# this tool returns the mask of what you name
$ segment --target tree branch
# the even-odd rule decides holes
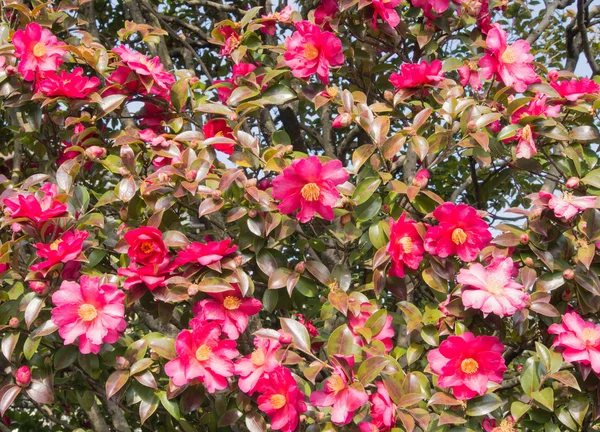
[[[582,40],[583,51],[586,57],[594,75],[600,75],[600,67],[597,62],[594,55],[591,50],[587,32],[587,27],[585,23],[586,20],[587,10],[584,6],[583,0],[577,0],[577,23]]]
[[[554,17],[554,14],[557,9],[563,9],[568,6],[574,3],[574,0],[556,0],[546,4],[546,8],[542,19],[528,37],[527,41],[530,45],[534,44],[541,35],[552,22]]]

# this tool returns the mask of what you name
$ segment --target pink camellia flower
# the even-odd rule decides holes
[[[36,195],[24,195],[20,194],[15,197],[2,199],[5,206],[5,211],[11,218],[16,219],[24,218],[32,222],[35,226],[40,227],[50,219],[61,217],[67,215],[67,206],[54,198],[58,195],[57,186],[50,183],[44,183]],[[36,197],[41,195],[41,199]]]
[[[600,326],[590,321],[584,321],[581,316],[574,312],[563,314],[561,324],[553,324],[549,327],[548,332],[557,336],[554,341],[553,346],[563,349],[562,356],[566,362],[577,362],[586,365],[590,365],[594,372],[600,375]]]
[[[294,314],[294,318],[304,326],[308,332],[310,336],[314,338],[319,336],[319,333],[317,329],[314,325],[312,319],[306,320],[306,319],[305,315],[301,314]]]
[[[231,95],[234,89],[238,87],[237,80],[248,75],[256,69],[256,65],[249,63],[240,63],[233,66],[232,70],[232,74],[230,78],[223,80],[216,80],[213,82],[214,84],[225,83],[229,83],[233,87],[221,87],[217,88],[218,95],[220,102],[225,104]]]
[[[219,31],[223,36],[224,40],[224,44],[221,49],[219,55],[223,57],[230,56],[235,49],[239,46],[240,42],[240,36],[235,28],[230,26],[223,26],[219,27]]]
[[[262,303],[256,299],[242,296],[238,284],[231,284],[235,289],[216,293],[207,293],[213,299],[205,299],[195,304],[193,310],[196,316],[189,325],[192,326],[199,322],[214,321],[220,324],[223,331],[229,338],[234,340],[239,338],[240,334],[244,332],[248,324],[249,316],[256,315],[262,309]]]
[[[491,21],[492,13],[490,9],[488,0],[481,0],[481,7],[478,13],[476,18],[476,22],[477,26],[481,32],[483,34],[487,35],[492,28]]]
[[[468,269],[461,269],[456,281],[464,285],[462,293],[462,301],[465,307],[481,310],[485,315],[493,313],[501,317],[511,316],[518,310],[525,308],[529,295],[524,291],[524,287],[512,279],[513,262],[511,258],[498,257],[493,259],[490,265],[486,269],[480,263],[472,263]]]
[[[518,142],[515,154],[517,158],[529,159],[537,154],[537,148],[534,139],[534,135],[532,131],[531,126],[528,124],[519,130],[515,136]]]
[[[271,373],[268,378],[260,383],[259,392],[262,394],[257,398],[258,408],[265,413],[272,419],[270,425],[272,430],[280,430],[283,432],[293,432],[298,428],[300,414],[307,412],[307,407],[304,401],[305,396],[299,388],[290,371],[284,367],[280,366]]]
[[[256,349],[250,354],[238,360],[235,364],[235,374],[240,376],[238,383],[239,389],[251,396],[256,391],[260,381],[265,379],[279,366],[279,362],[276,357],[275,354],[281,346],[277,340],[259,337],[254,337],[254,345]]]
[[[43,295],[47,294],[49,290],[49,286],[48,282],[40,280],[36,280],[32,281],[29,281],[29,286],[32,291],[33,291],[38,295]]]
[[[514,432],[513,426],[515,425],[515,421],[512,416],[508,416],[508,417],[502,420],[499,426],[496,419],[492,419],[486,418],[482,421],[482,427],[485,432]]]
[[[459,75],[461,85],[464,87],[468,84],[474,89],[472,90],[478,91],[482,89],[482,85],[480,73],[479,69],[476,62],[469,60],[465,60],[464,65],[458,68],[457,71]]]
[[[127,232],[124,237],[129,246],[128,255],[132,260],[142,265],[157,265],[163,262],[167,254],[168,250],[162,239],[162,232],[156,228],[148,226],[144,226]]]
[[[395,415],[397,407],[393,402],[385,385],[381,382],[377,382],[377,392],[370,395],[371,407],[371,411],[372,423],[381,431],[385,431],[391,429],[396,423]]]
[[[451,336],[439,345],[440,347],[429,352],[427,358],[434,373],[438,375],[438,386],[442,388],[451,388],[456,398],[460,400],[466,400],[486,393],[488,381],[499,383],[503,380],[503,372],[507,369],[502,354],[504,350],[504,346],[496,336],[475,336],[468,331],[458,336]]]
[[[374,29],[377,29],[377,17],[380,16],[382,20],[389,24],[394,29],[400,22],[400,18],[395,8],[400,4],[401,0],[373,0],[371,4],[374,10],[372,21],[372,25]]]
[[[365,342],[359,330],[364,328],[367,321],[378,309],[376,306],[368,302],[365,302],[360,305],[360,312],[357,316],[350,312],[348,316],[349,322],[349,327],[354,337],[355,343],[360,346],[364,346]],[[372,334],[371,339],[381,341],[385,347],[386,353],[392,349],[394,345],[392,339],[394,336],[394,331],[392,327],[392,316],[388,314],[385,322],[377,334]]]
[[[157,135],[152,129],[148,128],[147,129],[141,130],[139,134],[140,139],[149,144],[154,148],[169,148],[172,142],[162,135]]]
[[[533,201],[533,204],[540,207],[547,207],[553,210],[556,217],[563,218],[567,220],[570,220],[580,212],[593,207],[594,209],[597,197],[593,196],[578,196],[574,195],[570,192],[563,193],[562,196],[557,196],[547,192],[542,191],[529,195],[526,197]]]
[[[26,81],[33,81],[37,72],[56,71],[63,62],[63,55],[65,51],[63,42],[58,41],[57,37],[52,34],[50,30],[42,28],[38,23],[31,23],[26,26],[24,31],[20,29],[14,33],[12,40],[15,49],[14,56],[20,59],[18,70]]]
[[[64,340],[65,345],[72,344],[79,336],[79,349],[82,354],[98,353],[103,343],[111,344],[117,341],[120,333],[127,327],[124,318],[124,293],[111,284],[100,285],[100,277],[90,277],[83,275],[80,280],[80,284],[72,281],[63,281],[59,290],[52,295],[52,301],[56,306],[52,311],[52,320],[59,328],[59,334]]]
[[[448,9],[449,5],[449,0],[412,0],[411,2],[414,7],[422,8],[425,17],[432,19],[436,18],[436,15],[432,14],[432,10],[438,14],[442,14]]]
[[[315,9],[314,16],[315,24],[326,29],[331,29],[330,23],[335,17],[339,9],[338,0],[323,0],[321,4]]]
[[[332,407],[331,416],[331,421],[336,424],[341,425],[348,424],[352,419],[355,411],[368,401],[368,397],[366,393],[359,384],[354,384],[354,376],[348,377],[341,366],[335,364],[333,373],[329,378],[324,381],[324,390],[315,391],[311,394],[310,399],[311,404],[316,407]],[[343,356],[335,355],[334,358],[341,358],[346,361],[351,369],[354,365],[354,356]]]
[[[290,21],[293,11],[290,5],[284,7],[281,11],[276,12],[272,12],[267,15],[262,15],[261,18],[265,20],[262,23],[261,32],[266,34],[273,35],[275,34],[276,26],[275,24],[278,22],[283,23]]]
[[[221,137],[230,140],[235,140],[232,129],[228,125],[226,121],[222,119],[208,121],[202,129],[206,139]],[[212,147],[219,151],[229,155],[233,154],[235,147],[235,143],[223,142],[221,143],[217,142],[213,143],[211,142]]]
[[[217,323],[208,323],[198,325],[191,330],[183,330],[177,337],[175,345],[177,357],[166,364],[164,370],[176,386],[182,386],[197,378],[204,383],[208,392],[213,393],[217,390],[225,389],[228,385],[227,378],[233,376],[234,366],[232,359],[239,355],[236,346],[236,342],[232,340],[220,340],[221,330]]]
[[[408,63],[401,64],[400,73],[392,73],[390,77],[390,81],[396,89],[411,88],[419,88],[428,85],[434,86],[445,79],[443,72],[441,72],[442,66],[442,62],[439,60],[435,60],[430,63],[424,60],[419,63],[412,64]]]
[[[418,171],[413,179],[412,184],[417,187],[422,188],[426,187],[428,183],[431,176],[428,170],[423,168]]]
[[[536,93],[535,97],[529,103],[518,109],[511,115],[511,123],[518,124],[521,119],[530,116],[541,116],[557,118],[559,115],[561,107],[558,105],[553,106],[547,104],[547,100],[548,96]]]
[[[300,208],[297,218],[300,222],[305,223],[311,220],[316,212],[327,220],[334,220],[334,214],[332,208],[337,202],[340,196],[336,186],[346,182],[350,176],[342,166],[341,160],[333,160],[323,164],[317,156],[311,156],[307,158],[294,160],[291,166],[286,167],[281,175],[277,176],[273,181],[273,198],[283,201],[277,206],[282,214],[289,214]]]
[[[17,369],[15,376],[16,384],[22,387],[26,387],[30,384],[31,380],[31,372],[29,367],[25,365]]]
[[[487,49],[487,54],[479,60],[479,65],[484,79],[490,79],[495,75],[507,86],[513,86],[517,92],[521,92],[525,91],[528,85],[541,81],[532,66],[533,56],[529,53],[530,49],[529,43],[522,39],[517,41],[511,45],[507,45],[507,34],[499,24],[493,24],[491,29],[488,33],[486,41]]]
[[[575,102],[579,99],[583,98],[587,95],[596,94],[600,93],[600,85],[596,84],[593,80],[586,78],[573,78],[570,80],[563,80],[550,82],[550,85],[559,93],[561,97],[571,102]]]
[[[90,78],[83,76],[83,68],[75,68],[71,73],[63,70],[58,73],[55,71],[48,71],[43,73],[41,79],[36,82],[36,92],[41,92],[48,97],[65,97],[73,99],[81,99],[86,97],[91,93],[97,91],[100,82],[98,78],[94,77]]]
[[[285,43],[286,51],[284,58],[287,64],[292,70],[293,75],[298,78],[308,78],[316,74],[324,84],[328,84],[329,80],[329,68],[340,66],[344,63],[344,56],[342,52],[342,42],[332,32],[326,31],[322,31],[321,28],[307,21],[295,22],[296,30],[292,36],[287,38]]]
[[[38,257],[47,259],[30,267],[30,271],[40,271],[45,277],[46,273],[45,269],[48,269],[59,263],[67,263],[78,259],[82,251],[83,242],[88,238],[89,232],[75,230],[69,231],[63,234],[51,244],[47,244],[39,243],[35,244],[37,251],[36,253]]]
[[[406,212],[396,222],[391,218],[390,229],[390,241],[386,249],[391,256],[392,264],[389,275],[404,278],[404,268],[405,266],[412,270],[416,270],[423,258],[424,248],[422,239],[416,227],[416,221],[406,219]]]
[[[186,246],[184,250],[180,251],[176,260],[178,266],[184,265],[188,263],[197,263],[204,266],[207,266],[220,261],[226,256],[236,252],[237,246],[231,244],[231,239],[227,239],[220,241],[210,241],[206,243],[194,242]]]
[[[478,253],[491,241],[492,237],[487,223],[479,216],[474,208],[464,204],[456,204],[447,202],[433,210],[433,215],[440,223],[436,226],[428,228],[424,245],[426,251],[433,255],[444,258],[455,254],[464,261],[472,261],[476,259]]]
[[[131,263],[128,268],[119,268],[117,274],[120,276],[126,277],[123,288],[127,290],[140,286],[145,286],[151,291],[157,288],[166,286],[166,280],[171,276],[171,272],[178,266],[167,256],[159,265],[140,265],[133,261]]]

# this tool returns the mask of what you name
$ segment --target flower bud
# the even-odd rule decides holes
[[[222,195],[222,191],[220,190],[214,190],[212,193],[212,197],[217,200],[220,199]]]
[[[14,75],[17,73],[17,69],[14,66],[10,65],[6,67],[5,70],[6,73],[9,77]]]
[[[283,345],[287,345],[292,343],[292,336],[286,333],[282,333],[280,336],[279,341],[279,343]]]
[[[571,269],[566,269],[565,271],[564,269],[563,275],[564,279],[569,280],[573,280],[575,276],[575,274],[573,270]]]
[[[531,257],[527,257],[526,259],[525,257],[524,264],[528,267],[533,267],[535,265],[534,261]]]
[[[335,128],[345,128],[351,125],[352,121],[352,116],[348,113],[343,113],[336,117],[331,125]]]
[[[121,356],[117,356],[115,360],[116,360],[116,369],[120,370],[124,370],[129,368],[130,367],[130,363],[126,358]]]
[[[196,179],[197,175],[197,170],[191,170],[186,173],[186,180],[190,182],[194,181]]]
[[[29,385],[31,381],[31,372],[28,366],[22,366],[16,371],[15,376],[16,381],[17,385],[22,386],[20,387],[25,387]]]
[[[297,263],[294,269],[295,272],[299,274],[303,274],[305,270],[306,267],[305,262],[300,262],[298,263]]]
[[[428,183],[429,177],[430,179],[430,174],[427,169],[420,169],[416,174],[413,180],[413,185],[418,187],[420,188],[424,188]]]
[[[119,212],[120,216],[120,219],[125,222],[126,221],[128,220],[128,210],[126,207],[122,207]]]
[[[566,183],[566,187],[570,189],[574,189],[578,187],[580,182],[579,178],[575,177],[572,177],[568,179]]]
[[[248,216],[251,218],[255,218],[257,215],[257,211],[254,209],[250,209],[248,212]]]
[[[192,77],[189,81],[190,84],[194,84],[198,82],[199,80],[199,78],[197,77]]]
[[[198,293],[199,289],[199,288],[197,284],[192,284],[188,286],[187,292],[190,297],[192,297]]]
[[[264,178],[258,182],[257,186],[259,190],[265,191],[272,186],[272,182],[270,179]]]
[[[559,74],[557,70],[550,70],[548,73],[548,79],[550,82],[554,82],[558,81],[559,75]]]
[[[160,182],[165,183],[169,181],[170,180],[170,176],[167,173],[161,172],[159,173],[158,174],[158,178]]]
[[[106,155],[106,149],[98,146],[91,146],[85,150],[85,157],[88,159],[93,161],[104,158]]]
[[[526,244],[528,243],[530,239],[528,234],[525,233],[520,236],[520,241],[522,244]]]
[[[562,294],[561,296],[563,301],[568,302],[572,299],[573,296],[571,291],[569,289],[565,289]]]
[[[17,328],[19,325],[19,319],[16,317],[12,317],[9,321],[9,326],[12,328]]]
[[[44,295],[48,292],[49,284],[45,281],[30,281],[29,284],[30,289],[40,296]]]

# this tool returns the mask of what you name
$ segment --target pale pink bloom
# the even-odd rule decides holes
[[[238,360],[235,365],[235,374],[240,376],[238,383],[240,390],[251,395],[256,391],[259,381],[270,375],[268,374],[279,366],[279,362],[276,357],[275,354],[281,345],[278,341],[258,336],[254,338],[254,345],[256,349],[250,354]]]
[[[529,124],[519,130],[515,136],[518,140],[516,151],[516,157],[518,158],[529,159],[537,154],[537,150],[534,139],[534,135]]]
[[[479,69],[476,62],[472,61],[465,61],[463,66],[459,67],[457,70],[459,74],[460,82],[463,87],[468,84],[474,89],[472,90],[478,91],[482,89],[482,85],[480,73]]]
[[[564,349],[562,352],[563,357],[566,362],[577,362],[586,365],[590,365],[594,372],[600,375],[600,326],[590,321],[584,321],[581,316],[574,312],[570,312],[563,315],[561,324],[553,324],[549,327],[548,332],[557,336],[552,346]]]
[[[595,208],[596,196],[578,196],[574,195],[570,192],[563,193],[562,196],[557,196],[547,192],[541,191],[540,192],[528,195],[527,198],[531,199],[534,205],[541,207],[547,207],[553,210],[555,215],[560,218],[570,220],[580,212],[590,208]]]
[[[472,263],[468,269],[461,269],[456,281],[464,285],[462,292],[462,302],[466,308],[472,308],[480,310],[485,314],[493,313],[501,317],[512,316],[516,311],[526,307],[529,296],[524,290],[523,286],[512,279],[513,263],[511,258],[498,257],[492,260],[491,264],[486,269],[480,263]]]
[[[24,30],[18,30],[13,34],[12,42],[15,48],[14,56],[21,60],[18,66],[18,70],[26,81],[33,81],[37,72],[56,71],[63,62],[62,56],[65,52],[64,43],[59,41],[48,29],[43,28],[37,23],[28,23]]]

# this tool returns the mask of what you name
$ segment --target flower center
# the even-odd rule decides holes
[[[215,136],[218,137],[222,137],[224,136],[223,131],[220,131],[216,133]]]
[[[514,47],[507,47],[505,51],[502,53],[501,58],[502,62],[506,64],[511,64],[516,62],[517,60],[517,54],[513,48]]]
[[[521,134],[521,139],[526,141],[530,141],[533,139],[532,132],[530,125],[527,125],[522,129]]]
[[[45,55],[46,53],[46,46],[41,42],[37,42],[33,49],[33,53],[35,57],[41,57]]]
[[[314,183],[307,183],[301,190],[301,194],[303,198],[307,201],[316,201],[319,199],[320,195],[320,188]]]
[[[239,308],[242,302],[241,299],[238,298],[234,296],[229,296],[224,299],[223,305],[226,309],[231,310],[235,310]]]
[[[587,345],[595,345],[598,341],[599,338],[600,340],[600,334],[596,329],[592,328],[585,328],[583,331],[583,338],[585,341]]]
[[[514,427],[514,423],[507,419],[504,419],[500,424],[500,426],[493,429],[492,432],[514,432],[513,425]]]
[[[486,282],[486,287],[488,292],[494,295],[503,295],[504,293],[504,285],[503,281],[499,280],[499,279],[492,276],[493,277],[488,277]]]
[[[329,390],[337,394],[340,391],[346,388],[346,384],[342,378],[339,374],[334,374],[329,380],[327,384]]]
[[[467,239],[467,235],[466,234],[462,228],[457,228],[453,230],[451,237],[452,241],[457,245],[461,245],[465,243]]]
[[[141,251],[145,254],[149,254],[153,252],[154,252],[155,249],[153,243],[149,241],[145,241],[141,243],[140,247]]]
[[[412,251],[414,246],[412,241],[410,237],[406,236],[402,237],[399,241],[400,244],[403,248],[403,252],[406,254],[410,254]]]
[[[478,369],[478,362],[471,358],[466,358],[468,359],[463,360],[461,364],[461,370],[466,374],[474,374]]]
[[[201,345],[197,350],[195,355],[197,360],[200,361],[205,361],[209,359],[212,352],[212,348],[206,345]]]
[[[315,59],[319,56],[319,50],[315,45],[311,44],[306,44],[304,47],[303,56],[304,54],[305,59],[311,61]]]
[[[82,304],[78,309],[78,314],[80,318],[84,321],[88,322],[94,320],[97,316],[98,314],[96,309],[93,305],[89,304]]]
[[[59,247],[59,245],[62,241],[62,239],[56,239],[50,246],[50,250],[57,251]]]
[[[272,395],[270,399],[271,403],[275,409],[280,409],[285,406],[287,402],[285,396],[280,394],[274,394],[276,395]]]
[[[251,358],[252,364],[258,367],[264,365],[265,361],[265,356],[263,351],[260,347],[251,354]]]

